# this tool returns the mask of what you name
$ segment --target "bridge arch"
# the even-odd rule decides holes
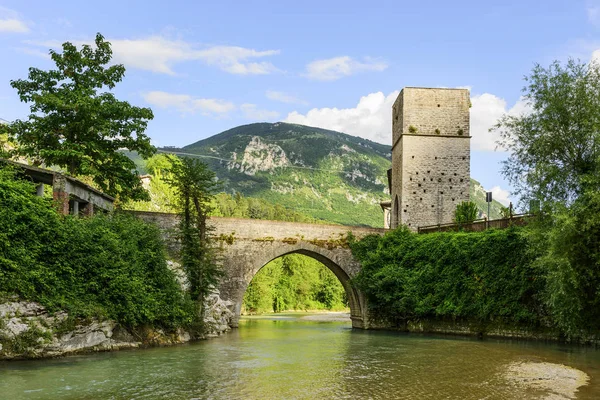
[[[363,296],[356,288],[351,285],[351,278],[348,272],[348,266],[338,264],[345,262],[344,257],[340,257],[338,252],[324,248],[305,242],[300,242],[294,245],[282,247],[278,246],[273,246],[261,257],[257,259],[251,270],[251,273],[246,275],[245,283],[245,287],[242,293],[242,298],[239,304],[234,304],[236,324],[240,316],[243,297],[254,276],[266,265],[270,262],[286,255],[293,254],[300,254],[314,259],[320,262],[328,268],[337,278],[344,288],[347,296],[350,313],[353,324],[356,319],[358,326],[362,323],[366,307]]]

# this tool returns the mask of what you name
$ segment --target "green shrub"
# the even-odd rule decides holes
[[[409,320],[433,318],[440,319],[462,319],[481,322],[500,321],[530,325],[540,325],[543,315],[542,306],[536,296],[543,290],[543,282],[533,265],[534,255],[523,232],[517,229],[491,230],[479,233],[441,233],[418,235],[405,228],[399,228],[382,237],[371,236],[350,244],[353,252],[363,266],[354,282],[367,296],[369,306],[373,315],[393,323]]]
[[[474,202],[468,201],[466,202],[462,202],[457,205],[455,210],[454,219],[456,223],[462,224],[471,223],[477,219],[478,213],[478,207]]]
[[[36,197],[34,185],[22,179],[16,179],[15,172],[6,167],[0,169],[0,290],[6,294],[18,294],[21,298],[41,303],[50,310],[64,310],[77,317],[107,317],[130,326],[148,324],[159,325],[170,328],[190,323],[193,317],[191,303],[179,287],[172,272],[167,267],[164,247],[158,228],[129,215],[99,216],[87,219],[60,216],[55,212],[49,199]]]

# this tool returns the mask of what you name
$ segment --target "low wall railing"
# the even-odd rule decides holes
[[[527,224],[534,216],[533,214],[517,214],[507,218],[491,220],[484,219],[476,220],[470,223],[453,223],[433,225],[418,227],[418,234],[424,234],[436,232],[451,232],[462,231],[479,232],[488,229],[504,229],[513,226],[522,226]]]

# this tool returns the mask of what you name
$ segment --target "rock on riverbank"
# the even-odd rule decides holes
[[[112,320],[103,320],[77,321],[64,312],[50,313],[39,303],[23,301],[15,298],[10,301],[0,304],[0,359],[15,359],[53,357],[83,352],[106,351],[157,345],[169,345],[189,342],[192,338],[191,334],[181,329],[174,332],[168,332],[150,327],[142,327],[130,330]],[[230,329],[229,324],[233,314],[230,308],[232,304],[221,299],[218,292],[214,292],[207,299],[205,306],[206,311],[204,320],[205,332],[199,339],[218,336]]]

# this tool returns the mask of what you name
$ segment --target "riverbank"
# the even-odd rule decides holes
[[[147,325],[132,328],[108,319],[75,319],[63,311],[51,313],[39,303],[22,301],[15,297],[8,301],[0,304],[0,360],[8,360],[48,358],[90,352],[112,351],[145,347],[174,345],[219,336],[230,330],[229,324],[233,315],[230,309],[232,303],[221,300],[217,291],[207,297],[205,304],[206,313],[204,319],[203,332],[196,333],[180,328],[170,331],[159,327]]]

